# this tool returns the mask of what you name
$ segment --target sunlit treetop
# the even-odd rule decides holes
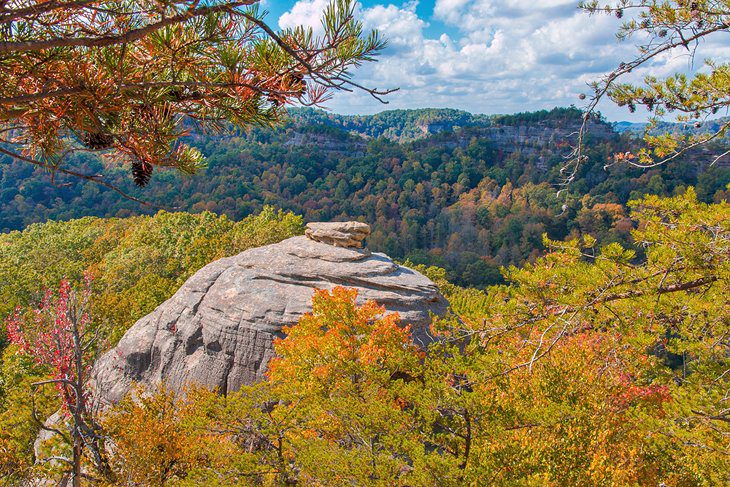
[[[75,151],[101,151],[109,161],[129,163],[136,185],[147,185],[154,167],[173,167],[192,174],[205,163],[200,152],[180,141],[190,127],[219,131],[230,126],[267,125],[281,120],[286,104],[320,105],[336,90],[365,90],[378,99],[388,92],[365,88],[352,80],[350,71],[364,62],[372,61],[385,44],[376,31],[366,32],[355,16],[354,0],[334,0],[322,15],[322,34],[315,34],[311,28],[298,27],[275,31],[265,23],[265,13],[258,8],[258,0],[230,1],[33,1],[0,1],[0,153],[58,172],[106,183],[99,175],[87,175],[64,164],[64,156]]]

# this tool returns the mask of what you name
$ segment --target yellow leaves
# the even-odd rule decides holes
[[[183,476],[194,459],[188,456],[193,453],[189,444],[191,437],[184,431],[180,416],[183,409],[182,400],[161,386],[157,390],[149,391],[138,390],[134,397],[128,397],[104,417],[103,426],[113,437],[115,445],[114,465],[120,477],[128,482],[134,482],[149,485],[161,485],[178,476]]]
[[[659,158],[665,158],[674,154],[679,150],[682,139],[676,135],[667,133],[666,134],[656,135],[646,134],[644,139],[651,148],[654,155]],[[654,162],[655,162],[648,151],[642,151],[639,162],[644,165],[649,165]]]
[[[583,238],[582,246],[587,249],[591,249],[595,247],[597,242],[596,238],[588,234],[584,234],[582,240]]]
[[[616,345],[615,341],[597,331],[568,337],[558,345],[552,357],[536,363],[531,373],[525,370],[515,371],[504,386],[493,385],[479,395],[492,398],[495,410],[500,411],[501,418],[494,418],[488,438],[483,432],[474,448],[483,449],[499,460],[494,467],[509,465],[509,471],[503,471],[506,484],[518,484],[529,476],[540,475],[542,485],[577,485],[598,483],[603,484],[624,485],[644,476],[644,471],[654,460],[643,451],[645,439],[638,420],[626,411],[613,409],[614,396],[624,388],[618,373],[630,364],[608,354]],[[658,478],[649,476],[643,481],[652,482]],[[511,346],[504,342],[502,349]]]

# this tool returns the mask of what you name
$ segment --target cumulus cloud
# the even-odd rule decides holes
[[[486,113],[505,113],[563,106],[578,102],[577,94],[586,91],[588,82],[596,79],[636,53],[633,42],[618,43],[614,37],[619,22],[611,16],[589,16],[577,9],[577,0],[423,0],[394,4],[363,0],[358,7],[358,14],[367,28],[377,28],[389,39],[389,45],[377,63],[365,66],[357,72],[358,81],[372,87],[385,88],[400,87],[399,91],[389,97],[391,104],[385,107],[363,94],[339,93],[328,106],[334,110],[345,113],[371,113],[387,108],[451,107]],[[281,27],[288,27],[301,24],[319,28],[319,19],[328,0],[300,0],[278,19]],[[634,73],[636,79],[650,73],[660,76],[686,67],[687,61],[669,55]],[[711,45],[712,54],[728,56],[730,49],[725,44]],[[608,114],[613,118],[628,118],[627,114],[607,104]]]
[[[283,28],[289,28],[301,25],[311,27],[316,31],[321,30],[321,20],[322,14],[329,3],[329,0],[300,0],[288,11],[283,14],[279,19],[279,25]]]

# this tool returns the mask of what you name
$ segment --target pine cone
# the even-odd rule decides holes
[[[105,150],[113,147],[114,139],[112,134],[101,132],[83,132],[81,139],[82,144],[89,149],[94,150]]]
[[[137,186],[141,187],[145,187],[149,182],[152,176],[153,166],[145,162],[135,161],[132,164],[132,174],[134,182]]]

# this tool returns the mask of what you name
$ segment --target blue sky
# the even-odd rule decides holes
[[[618,42],[614,35],[621,21],[609,15],[589,16],[576,8],[580,0],[420,0],[400,1],[362,0],[357,11],[367,27],[379,29],[389,40],[389,46],[377,63],[365,66],[355,73],[356,80],[371,87],[401,89],[388,97],[389,105],[383,105],[364,94],[339,93],[326,106],[336,112],[366,114],[396,108],[449,107],[490,114],[547,109],[557,106],[580,105],[579,94],[587,90],[587,84],[636,54],[634,42]],[[284,27],[303,24],[318,28],[318,17],[329,0],[306,0],[290,1],[264,0],[262,6],[269,11],[268,23]],[[691,69],[692,62],[686,54],[674,51],[632,74],[636,80],[648,75],[663,76],[677,71]],[[701,45],[694,65],[709,56],[719,59],[730,58],[730,45],[723,39]],[[640,113],[632,115],[608,102],[599,108],[611,120],[643,120],[647,115]]]

